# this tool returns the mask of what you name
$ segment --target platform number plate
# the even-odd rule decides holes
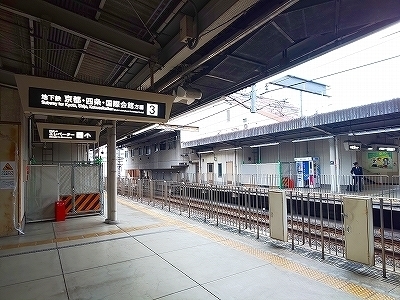
[[[149,104],[148,102],[147,107],[147,115],[152,116],[158,116],[158,104]]]

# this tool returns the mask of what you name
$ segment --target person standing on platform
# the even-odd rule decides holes
[[[358,162],[354,162],[351,171],[352,176],[353,174],[353,179],[354,191],[358,191],[360,192],[362,191],[362,187],[363,171],[361,166],[359,166]]]

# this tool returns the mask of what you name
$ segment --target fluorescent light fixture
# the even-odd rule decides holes
[[[251,145],[250,148],[258,147],[262,147],[271,146],[277,145],[280,143],[278,142],[273,142],[271,143],[262,144],[256,145]]]
[[[371,151],[372,149],[373,151],[373,147],[369,146],[368,146],[367,150]]]
[[[400,131],[400,127],[395,127],[397,128],[392,128],[380,129],[367,131],[353,132],[352,132],[347,135],[352,136],[364,135],[373,134],[389,132]]]
[[[218,151],[228,151],[233,150],[242,149],[242,147],[235,147],[231,148],[227,148],[221,149]]]
[[[333,136],[319,136],[321,137],[316,137],[308,138],[300,139],[292,140],[293,143],[301,142],[306,141],[310,141],[321,140],[326,139],[333,138]]]
[[[194,126],[182,125],[169,124],[159,123],[159,128],[162,129],[177,130],[194,131],[198,132],[199,131],[199,127]]]
[[[215,151],[211,150],[207,150],[209,151],[204,151],[196,152],[199,154],[203,154],[212,153]]]
[[[157,124],[153,124],[153,125],[147,127],[132,133],[116,141],[118,142],[123,140],[140,134],[156,128],[160,125]],[[105,126],[103,127],[111,127],[107,125]]]
[[[361,145],[350,144],[349,146],[349,150],[360,150],[361,149]]]
[[[396,148],[394,147],[378,147],[378,151],[385,151],[392,152],[396,151]]]

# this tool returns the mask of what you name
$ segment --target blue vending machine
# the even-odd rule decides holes
[[[302,157],[300,158],[294,158],[296,165],[296,187],[313,188],[320,188],[320,170],[319,157]]]

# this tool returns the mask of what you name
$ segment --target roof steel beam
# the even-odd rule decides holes
[[[196,48],[200,48],[215,37],[239,17],[248,9],[258,2],[260,0],[210,0],[205,7],[198,12],[199,28],[199,34],[201,37]],[[191,50],[182,43],[179,32],[162,50],[160,53],[160,59],[159,63],[163,66],[154,73],[154,81],[156,82],[166,75],[178,65],[191,55],[192,55],[195,50]],[[149,88],[151,84],[149,68],[146,66],[137,74],[129,78],[125,78],[125,82],[131,82],[137,87],[141,85],[145,88]]]
[[[189,67],[167,82],[157,89],[158,92],[161,92],[173,84],[188,73],[192,71],[212,58],[221,53],[237,42],[241,40],[261,27],[270,21],[276,16],[281,13],[285,10],[299,1],[300,0],[286,0],[280,5],[274,9],[267,15],[255,21],[247,28],[240,30],[228,40],[223,43],[216,48],[212,53],[203,57]]]
[[[31,0],[27,1],[21,0],[1,0],[0,8],[18,15],[34,19],[37,21],[44,20],[49,21],[51,26],[105,46],[134,56],[146,60],[152,59],[159,52],[156,46],[126,34],[102,24],[66,10],[41,0]]]

